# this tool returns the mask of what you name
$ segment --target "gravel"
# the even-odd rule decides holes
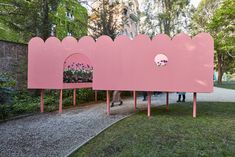
[[[118,115],[106,116],[105,111],[105,106],[99,103],[98,105],[87,108],[71,110],[64,110],[63,114],[53,113],[41,114],[20,119],[16,120],[13,120],[0,124],[0,156],[7,157],[31,157],[29,156],[35,157],[64,156],[74,149],[74,148],[82,143],[88,139],[94,136],[103,129],[122,118],[126,116],[122,114]]]

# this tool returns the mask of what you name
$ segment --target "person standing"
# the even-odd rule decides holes
[[[182,102],[185,102],[186,96],[186,92],[177,92],[178,96],[178,98],[177,102],[181,102],[181,96],[182,98]]]
[[[147,99],[146,100],[147,94],[148,93],[144,91],[143,94],[143,100],[141,101],[146,101]]]

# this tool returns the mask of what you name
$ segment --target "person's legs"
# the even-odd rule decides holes
[[[117,103],[119,100],[119,95],[120,97],[119,91],[114,90],[116,91],[113,92],[112,102],[111,107],[113,107],[116,101]]]
[[[121,92],[119,90],[118,95],[119,106],[123,104],[123,102],[121,98]]]
[[[178,94],[178,98],[177,102],[181,102],[181,94]]]
[[[146,101],[147,93],[148,92],[143,92],[143,101]]]
[[[185,102],[185,98],[186,98],[185,94],[181,95],[183,96],[183,98],[182,102]]]

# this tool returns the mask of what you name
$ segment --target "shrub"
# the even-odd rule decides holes
[[[38,112],[39,110],[39,103],[36,103],[32,102],[30,103],[19,103],[13,104],[12,109],[14,115],[16,115],[30,113]]]
[[[14,92],[15,82],[11,77],[7,76],[7,74],[4,74],[0,73],[0,104],[5,104],[5,103],[9,104],[12,100],[12,96]]]
[[[1,119],[5,119],[9,116],[11,109],[12,97],[14,92],[15,82],[13,79],[6,74],[0,73],[0,117]]]
[[[79,89],[77,95],[79,98],[78,102],[79,101],[81,103],[85,102],[94,101],[94,91],[93,93],[92,89]]]
[[[11,106],[8,104],[0,104],[0,119],[4,120],[8,118],[11,110]]]

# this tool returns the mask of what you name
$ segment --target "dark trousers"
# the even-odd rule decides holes
[[[143,100],[146,100],[147,94],[147,92],[143,92]]]
[[[181,95],[180,93],[178,96],[178,101],[181,101]],[[182,94],[183,100],[182,101],[185,101],[186,96],[184,95],[186,94]]]

